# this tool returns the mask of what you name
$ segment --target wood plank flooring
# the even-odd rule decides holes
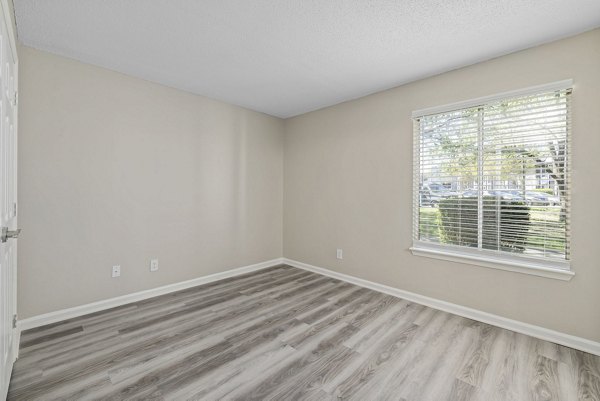
[[[432,309],[326,277],[287,266],[280,266],[224,280],[27,331],[22,334],[19,358],[15,366],[9,391],[9,400],[189,400],[396,400],[403,401],[483,400],[487,401],[600,400],[600,357]]]

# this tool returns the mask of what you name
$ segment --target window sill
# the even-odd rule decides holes
[[[426,247],[416,245],[410,248],[413,255],[469,264],[485,267],[554,279],[568,281],[576,274],[572,270],[544,266],[543,261],[541,262],[512,259],[501,257],[495,257],[487,255],[476,255],[465,252],[451,250],[432,247]],[[569,264],[565,263],[566,267]]]

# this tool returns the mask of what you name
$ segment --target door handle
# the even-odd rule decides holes
[[[4,243],[10,238],[18,238],[19,235],[21,231],[21,229],[12,230],[8,230],[8,227],[2,227],[1,238],[1,242]]]

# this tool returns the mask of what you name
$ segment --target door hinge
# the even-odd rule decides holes
[[[18,318],[17,314],[14,314],[13,317],[12,325],[13,329],[16,329],[18,320]]]
[[[17,204],[16,201],[13,205],[13,217],[17,216]]]
[[[18,93],[16,90],[14,93],[14,101],[13,105],[16,106],[18,105]]]

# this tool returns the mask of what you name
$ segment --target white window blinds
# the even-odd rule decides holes
[[[479,102],[460,109],[414,116],[414,246],[433,246],[479,254],[557,262],[553,266],[567,268],[570,250],[570,103],[571,89],[567,87]]]

